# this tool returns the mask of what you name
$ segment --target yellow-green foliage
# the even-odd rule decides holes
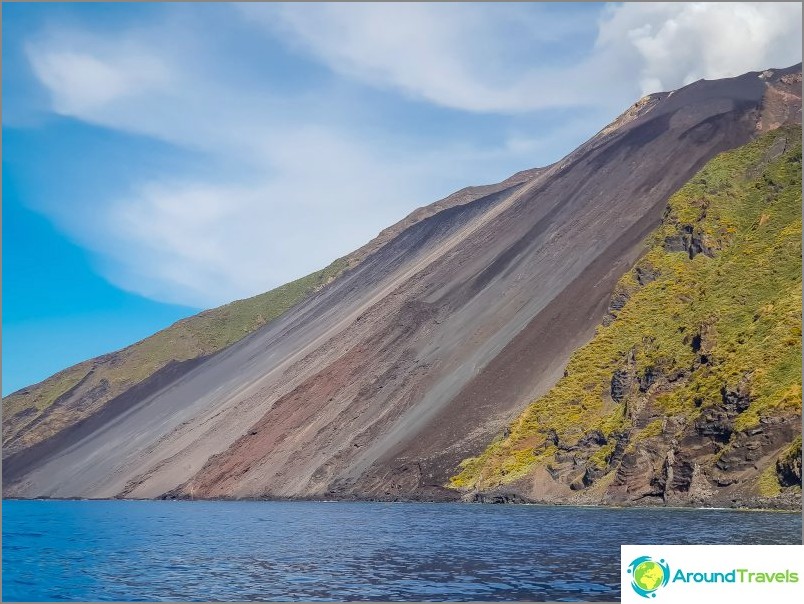
[[[60,395],[77,385],[86,375],[92,367],[92,362],[86,361],[55,374],[45,381],[30,389],[26,395],[16,393],[3,398],[3,409],[4,417],[30,407],[38,411],[44,410]]]
[[[722,402],[721,388],[749,387],[752,405],[735,420],[739,431],[755,425],[763,415],[801,411],[801,162],[800,127],[776,130],[749,144],[716,157],[670,199],[664,221],[647,240],[648,251],[620,281],[615,291],[630,297],[611,325],[599,327],[593,339],[571,356],[565,377],[526,409],[510,427],[509,436],[490,445],[479,457],[466,460],[450,485],[457,488],[486,488],[518,478],[553,456],[554,448],[543,446],[546,431],[554,429],[562,442],[570,444],[595,428],[607,435],[631,427],[622,404],[614,403],[609,394],[612,374],[627,365],[628,353],[635,355],[631,369],[640,376],[650,367],[665,377],[683,371],[683,376],[653,401],[667,415],[682,414],[694,419],[705,407]],[[712,251],[712,257],[667,251],[665,241],[684,232],[685,227],[692,227],[694,236]],[[768,152],[779,137],[787,138],[787,152],[773,159]],[[658,275],[642,287],[636,279],[637,268]],[[660,433],[662,426],[654,422],[645,429],[644,438]],[[604,448],[591,459],[601,467],[609,451]],[[701,350],[696,353],[690,343],[695,335],[701,335]],[[695,363],[700,351],[708,356],[707,363]]]
[[[663,419],[656,419],[643,428],[638,434],[638,438],[643,440],[651,437],[660,435],[662,433],[662,429]]]
[[[763,497],[772,497],[780,494],[782,489],[777,474],[775,464],[771,464],[760,474],[757,483],[757,493]]]
[[[108,382],[106,393],[95,403],[101,404],[143,380],[172,361],[184,361],[212,354],[236,342],[255,330],[278,317],[307,296],[335,278],[346,268],[346,259],[339,259],[324,269],[254,297],[236,301],[182,320],[159,332],[116,353],[113,363],[108,355],[84,362],[58,373],[44,381],[3,398],[4,441],[20,431],[62,395],[71,389],[92,371],[91,379],[93,384]],[[58,422],[52,426],[41,428],[42,434],[30,435],[32,440],[39,440],[64,424]],[[14,414],[32,408],[23,419],[9,423]],[[74,412],[73,420],[81,418]]]
[[[604,469],[608,464],[609,458],[613,452],[616,444],[611,440],[604,445],[589,457],[589,461],[591,462],[600,469]]]
[[[757,482],[757,493],[761,496],[768,497],[772,497],[779,494],[782,490],[782,486],[779,480],[779,471],[776,463],[771,463],[759,476]],[[778,462],[792,464],[797,457],[800,461],[801,454],[802,439],[799,435],[778,457]],[[801,485],[794,485],[792,488],[800,491]]]
[[[768,491],[775,490],[771,495],[779,492],[782,488],[779,479],[779,470],[776,464],[772,464],[760,477],[759,486],[759,491],[761,495],[767,495]],[[798,436],[778,457],[778,462],[789,467],[801,464],[802,446],[802,437]],[[793,484],[789,488],[794,491],[801,492],[801,484]],[[765,476],[773,469],[773,480]]]

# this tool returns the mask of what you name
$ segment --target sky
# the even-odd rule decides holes
[[[126,346],[200,310],[260,293],[320,268],[355,249],[406,214],[465,186],[498,182],[517,171],[555,162],[602,128],[644,94],[677,88],[691,82],[795,64],[801,60],[801,3],[531,3],[457,4],[11,3],[2,6],[2,194],[2,392],[8,394],[76,362]]]

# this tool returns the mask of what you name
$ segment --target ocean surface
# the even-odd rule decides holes
[[[751,544],[802,543],[802,520],[800,514],[710,510],[626,509],[497,505],[276,502],[68,501],[4,501],[2,505],[2,584],[4,601],[206,600],[619,600],[619,547],[621,543],[696,543]]]

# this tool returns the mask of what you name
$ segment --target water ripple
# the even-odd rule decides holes
[[[621,543],[801,543],[800,515],[722,510],[610,509],[530,506],[485,506],[481,505],[281,502],[5,501],[3,505],[3,595],[6,600],[39,601],[128,601],[269,600],[278,601],[401,600],[458,601],[483,600],[619,600],[619,547]]]

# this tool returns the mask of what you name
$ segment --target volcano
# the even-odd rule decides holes
[[[647,95],[567,157],[549,166],[522,172],[499,184],[465,189],[416,212],[340,262],[277,317],[245,328],[235,341],[215,350],[172,351],[180,339],[157,335],[128,349],[93,359],[7,397],[4,403],[3,481],[5,497],[96,498],[261,498],[447,500],[466,496],[450,484],[465,459],[479,456],[495,438],[507,438],[513,420],[560,379],[572,352],[588,342],[609,312],[615,286],[646,251],[646,238],[661,224],[669,198],[714,157],[783,126],[801,123],[801,65],[710,81],[701,80],[675,91]],[[166,362],[134,365],[134,352],[158,345]],[[212,315],[202,313],[171,329],[193,329]],[[233,313],[221,310],[215,321],[232,321]]]

